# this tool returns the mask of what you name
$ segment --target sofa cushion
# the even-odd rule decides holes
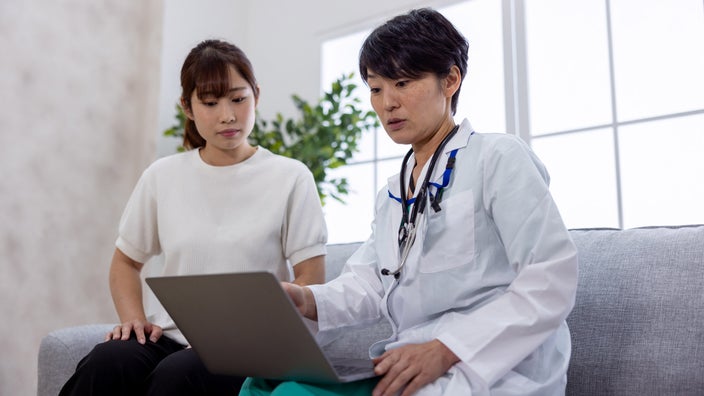
[[[361,242],[355,242],[351,243],[331,244],[327,246],[326,267],[326,282],[335,278],[339,275],[347,260],[361,245]]]
[[[376,324],[363,326],[358,328],[348,328],[343,331],[340,336],[330,343],[324,346],[326,353],[332,357],[342,357],[369,358],[368,350],[372,343],[386,338],[391,335],[391,327],[384,319]],[[326,259],[326,281],[333,279],[339,275],[347,260],[357,249],[361,245],[360,241],[355,243],[333,244],[327,246],[328,251]]]
[[[77,363],[98,343],[103,341],[105,336],[114,326],[110,324],[93,324],[59,329],[51,332],[42,339],[39,349],[38,360],[38,385],[37,392],[38,396],[51,395],[57,395],[63,385],[75,371]]]
[[[621,230],[600,229],[592,230],[572,230],[571,234],[578,249],[580,271],[576,306],[568,318],[573,344],[571,362],[568,375],[568,394],[575,395],[700,395],[704,394],[704,276],[704,226],[683,226],[679,227],[656,227]]]

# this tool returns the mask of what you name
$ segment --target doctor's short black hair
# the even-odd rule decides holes
[[[393,18],[375,29],[365,40],[360,51],[359,68],[362,79],[366,82],[369,69],[382,77],[391,79],[408,78],[414,79],[431,72],[441,78],[447,76],[452,66],[456,65],[459,69],[463,80],[467,71],[468,41],[442,14],[429,8],[421,8]],[[461,86],[452,97],[452,113],[455,114]]]

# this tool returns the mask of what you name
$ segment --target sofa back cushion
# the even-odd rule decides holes
[[[335,278],[339,275],[348,258],[361,246],[362,242],[356,242],[352,243],[332,244],[327,246],[326,267],[326,282]]]
[[[578,249],[580,272],[576,304],[568,319],[573,344],[567,389],[567,395],[704,395],[704,226],[684,226],[680,227],[656,227],[622,230],[572,230],[571,234]]]
[[[572,336],[572,356],[568,373],[567,395],[704,395],[704,225],[673,227],[652,227],[624,230],[606,229],[570,230],[578,250],[580,273],[575,307],[567,320]],[[368,328],[352,329],[329,346],[334,355],[348,355],[363,356],[371,343],[387,336],[390,329],[386,323]],[[359,247],[360,243],[328,245],[326,279],[337,277],[348,257]]]

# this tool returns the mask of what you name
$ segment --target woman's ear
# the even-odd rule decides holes
[[[182,97],[180,101],[181,106],[184,113],[190,120],[194,120],[194,119],[191,107],[187,101]]]
[[[444,79],[444,92],[446,97],[452,97],[457,91],[460,87],[462,80],[461,72],[457,66],[453,65],[450,70],[448,74]]]
[[[255,109],[258,105],[258,103],[261,91],[260,86],[257,84],[255,88],[256,89],[255,102]]]

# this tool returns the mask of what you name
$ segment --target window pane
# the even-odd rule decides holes
[[[377,129],[377,136],[378,158],[394,158],[402,156],[410,149],[410,145],[401,145],[396,143],[390,138],[382,126]]]
[[[321,51],[321,88],[326,91],[330,89],[332,83],[344,74],[354,73],[354,77],[353,81],[357,86],[355,92],[355,96],[360,99],[359,107],[365,111],[372,110],[369,98],[369,91],[366,85],[362,80],[359,74],[358,67],[358,53],[364,40],[370,32],[370,29],[327,41],[322,44]],[[374,131],[365,131],[359,143],[359,152],[353,157],[352,161],[363,161],[372,159],[374,154]]]
[[[702,42],[704,35],[704,3],[700,0],[621,0],[611,1],[617,107],[620,121],[704,108],[704,54]]]
[[[619,143],[621,151],[624,221],[624,227],[704,223],[704,152],[704,115],[699,115],[621,127],[619,134]]]
[[[358,92],[364,103],[368,105],[368,91],[359,74],[358,67],[358,53],[364,40],[371,31],[369,30],[362,31],[326,41],[322,44],[321,53],[321,86],[327,89],[334,80],[345,74],[353,72],[356,78],[355,81],[360,88]]]
[[[373,163],[350,165],[335,169],[328,172],[332,178],[346,177],[350,187],[350,193],[342,199],[347,203],[343,204],[331,198],[327,199],[324,209],[328,231],[328,243],[340,243],[366,240],[370,235],[375,193],[373,179],[374,181]]]
[[[530,131],[534,135],[564,130],[568,130],[610,123],[612,119],[605,5],[604,1],[562,0],[527,0],[526,5],[526,34],[530,111]]]
[[[377,173],[377,191],[381,189],[386,187],[390,178],[396,176],[400,171],[401,166],[402,162],[402,158],[398,159],[394,159],[382,161],[378,162]]]
[[[464,118],[468,118],[476,130],[484,132],[505,132],[505,101],[504,92],[503,41],[501,7],[501,2],[494,0],[475,0],[463,2],[438,10],[446,16],[469,41],[469,50],[468,71],[462,86],[456,116],[456,122],[460,123]]]
[[[330,177],[347,177],[350,187],[350,194],[345,197],[345,205],[329,197],[324,208],[329,234],[328,242],[333,243],[353,242],[366,240],[370,235],[376,195],[379,190],[386,187],[389,177],[393,176],[399,172],[401,159],[391,159],[377,162],[377,171],[375,176],[373,163],[350,165],[330,171]]]
[[[613,141],[613,135],[610,129],[599,130],[533,139],[532,144],[534,150],[544,163],[551,177],[550,189],[567,227],[572,228],[601,227],[619,227],[618,218]]]

